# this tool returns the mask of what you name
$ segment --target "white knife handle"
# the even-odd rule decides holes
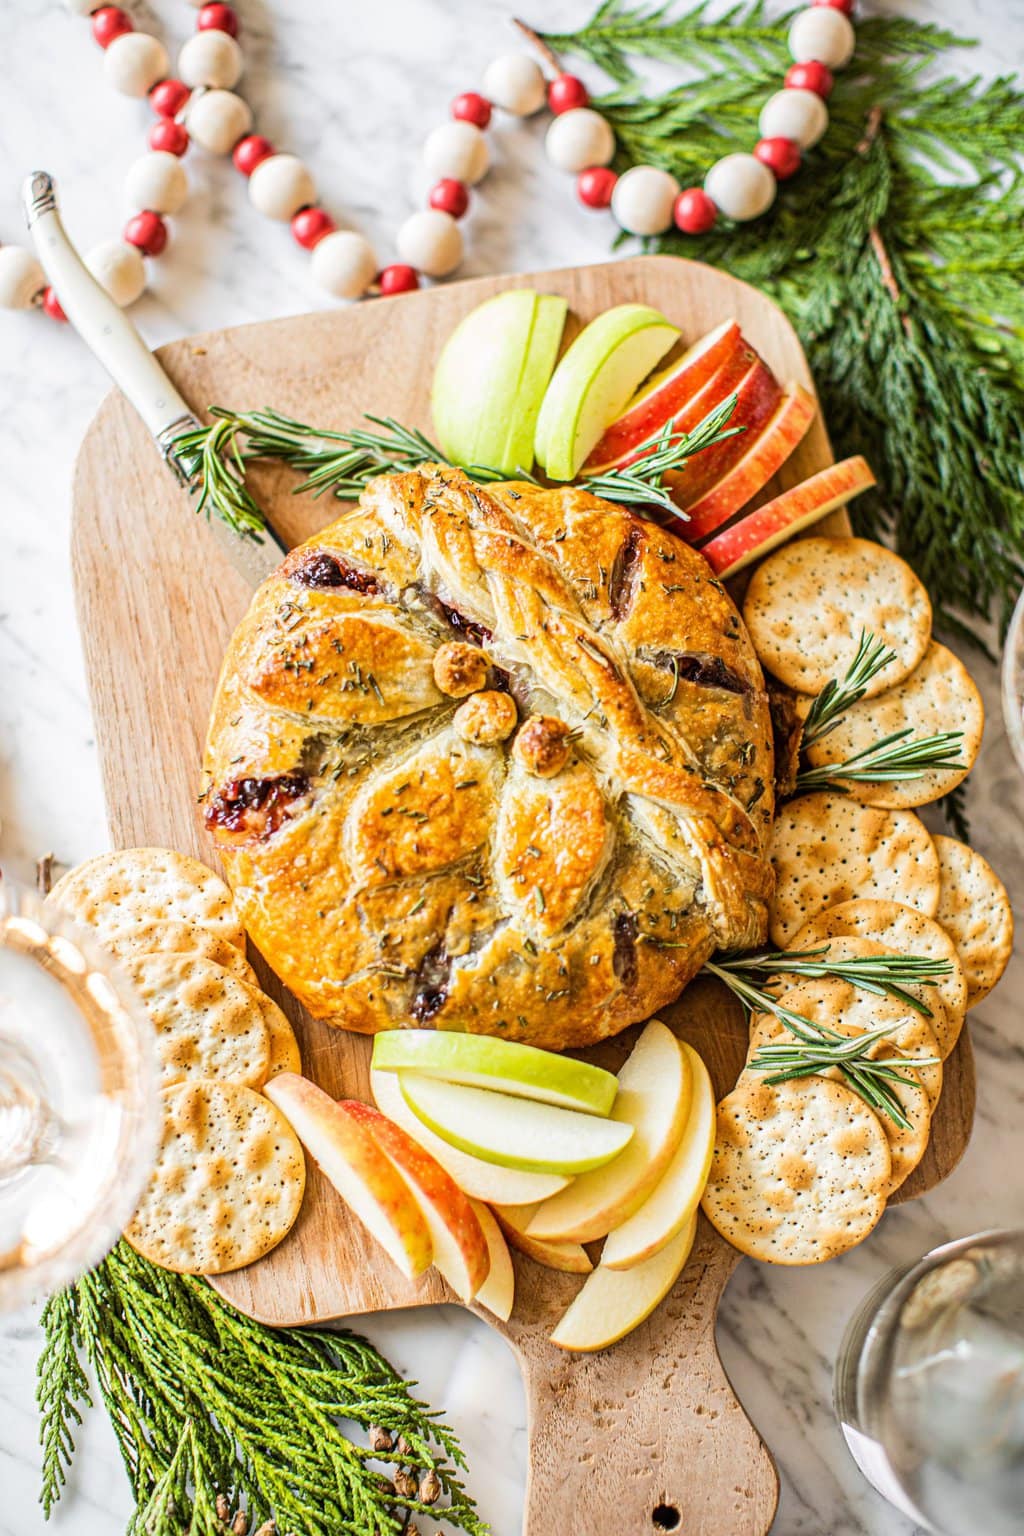
[[[172,470],[183,480],[184,476],[170,449],[175,438],[201,425],[128,318],[87,269],[65,231],[57,208],[54,181],[46,172],[35,172],[26,181],[23,194],[27,219],[41,264],[70,322],[142,418]]]

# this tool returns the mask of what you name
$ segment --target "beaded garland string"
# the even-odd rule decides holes
[[[110,82],[122,94],[147,99],[157,118],[148,137],[149,150],[129,167],[125,194],[134,211],[119,238],[105,241],[88,252],[85,263],[118,305],[132,304],[146,288],[145,258],[159,257],[169,241],[167,219],[181,209],[189,188],[181,160],[193,143],[214,155],[230,155],[258,212],[289,225],[295,241],[310,253],[313,278],[330,296],[350,300],[416,289],[422,276],[438,279],[455,271],[463,257],[460,221],[469,209],[470,191],[486,175],[491,158],[485,133],[496,107],[516,117],[532,116],[546,105],[553,115],[544,144],[550,163],[576,177],[577,200],[589,209],[608,209],[625,233],[654,237],[674,225],[684,233],[705,234],[721,216],[739,223],[758,218],[774,203],[778,184],[798,172],[803,153],[819,141],[828,126],[827,99],[834,77],[853,57],[855,38],[851,19],[854,0],[815,0],[791,22],[789,44],[794,63],[759,115],[760,139],[751,151],[728,154],[710,168],[701,187],[682,188],[671,174],[655,166],[636,164],[619,177],[611,167],[617,145],[611,125],[592,107],[584,81],[564,72],[527,26],[515,23],[541,49],[556,72],[549,81],[532,55],[520,52],[501,55],[486,68],[481,91],[462,92],[451,104],[451,118],[428,134],[422,156],[434,183],[425,209],[409,215],[396,234],[398,261],[380,270],[371,245],[356,231],[340,229],[319,202],[312,174],[298,157],[280,152],[253,128],[252,109],[234,89],[244,69],[237,14],[231,4],[188,0],[198,8],[197,30],[179,51],[177,76],[170,76],[168,54],[158,38],[138,30],[123,7],[94,0],[66,0],[70,11],[88,18]],[[0,308],[38,308],[58,321],[67,318],[33,254],[20,246],[0,245]]]

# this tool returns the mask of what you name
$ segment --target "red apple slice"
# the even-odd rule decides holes
[[[859,455],[830,466],[781,494],[727,528],[704,545],[701,551],[719,577],[731,575],[875,484],[876,480],[867,462]]]
[[[611,464],[628,462],[627,456],[654,434],[701,389],[734,352],[738,352],[743,344],[739,326],[736,321],[728,321],[701,338],[677,361],[651,378],[632,399],[623,414],[607,428],[585,463],[583,473],[592,473]]]
[[[713,401],[708,401],[696,419],[687,423],[683,430],[692,430],[709,411],[735,389],[737,400],[727,426],[742,431],[693,456],[681,471],[668,473],[666,480],[673,498],[681,508],[687,509],[722,480],[747,452],[752,441],[756,439],[771,419],[783,398],[782,387],[771,371],[755,353],[755,359],[738,383],[733,383]],[[689,537],[689,529],[683,529],[684,535]]]
[[[748,440],[744,453],[723,476],[694,503],[686,508],[688,520],[682,530],[688,541],[695,542],[717,529],[748,502],[768,481],[789,457],[809,429],[817,410],[813,397],[800,385],[791,382],[787,387],[777,408],[754,441]]]
[[[486,1280],[490,1261],[487,1241],[476,1213],[469,1199],[439,1163],[401,1128],[372,1106],[356,1101],[347,1101],[341,1106],[365,1128],[395,1165],[408,1184],[421,1209],[431,1236],[434,1265],[464,1302],[472,1299]]]
[[[432,1262],[432,1245],[427,1223],[406,1182],[363,1123],[350,1112],[346,1101],[337,1102],[310,1081],[294,1074],[282,1074],[266,1083],[264,1093],[282,1111],[317,1166],[409,1280],[420,1276]]]

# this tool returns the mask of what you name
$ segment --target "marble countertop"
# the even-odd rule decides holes
[[[94,739],[73,610],[67,545],[71,470],[77,446],[108,382],[74,336],[34,314],[0,320],[0,857],[6,872],[30,878],[36,855],[49,848],[71,863],[108,846]],[[908,1536],[912,1528],[866,1485],[845,1452],[831,1409],[831,1368],[846,1317],[884,1271],[952,1236],[989,1226],[1024,1224],[1024,1184],[1006,1179],[1007,1152],[1024,1116],[1019,1007],[1024,971],[1019,956],[999,992],[971,1018],[980,1096],[974,1139],[960,1168],[928,1198],[893,1210],[861,1248],[822,1269],[785,1271],[744,1261],[728,1289],[719,1317],[719,1347],[738,1394],[778,1460],[783,1492],[775,1530],[783,1536]],[[513,45],[503,0],[395,0],[343,8],[318,0],[296,7],[240,0],[247,68],[245,88],[262,132],[308,158],[328,206],[387,252],[397,224],[423,193],[417,147],[455,92],[476,84],[490,56]],[[56,0],[27,0],[6,9],[3,108],[0,118],[0,240],[23,241],[18,191],[23,174],[42,165],[58,176],[68,227],[84,247],[117,231],[123,170],[143,145],[146,109],[109,91],[86,27]],[[187,163],[193,191],[149,294],[132,313],[151,344],[195,331],[316,308],[322,302],[285,231],[257,220],[228,165],[197,158]],[[364,1330],[453,1422],[470,1456],[473,1487],[496,1536],[520,1532],[526,1446],[524,1397],[515,1361],[498,1337],[460,1309],[443,1308],[370,1321]],[[572,208],[563,180],[542,160],[540,122],[499,126],[497,162],[470,220],[464,275],[598,261],[609,255],[609,225]],[[37,1502],[38,1458],[33,1389],[39,1337],[33,1314],[0,1319],[0,1536],[34,1536],[45,1527]],[[971,794],[975,842],[998,863],[1019,909],[1024,893],[1024,792],[1000,726],[996,672],[981,668],[990,724]],[[117,1536],[131,1510],[126,1482],[103,1414],[87,1418],[70,1487],[53,1525],[67,1536]],[[951,24],[984,44],[955,67],[1007,70],[1024,64],[1024,5],[1020,0],[893,0],[884,7]],[[192,25],[191,11],[163,2],[141,19],[167,39],[172,56]],[[527,11],[552,26],[572,26],[590,14],[594,0],[545,0]]]

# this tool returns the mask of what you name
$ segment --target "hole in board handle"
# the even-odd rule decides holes
[[[656,1531],[667,1532],[673,1532],[678,1530],[681,1518],[679,1510],[674,1506],[661,1503],[654,1508],[651,1516],[652,1526]]]

